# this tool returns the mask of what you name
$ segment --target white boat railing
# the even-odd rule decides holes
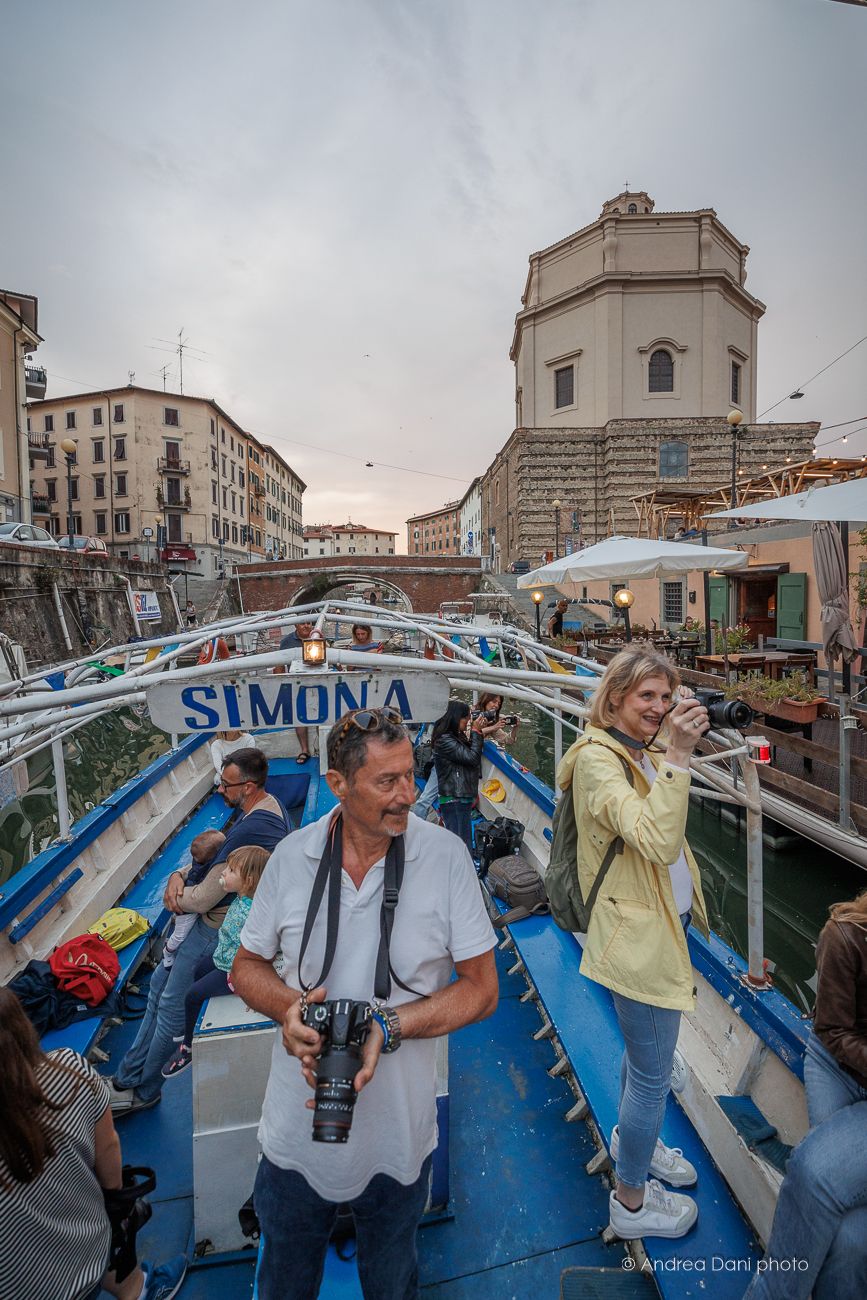
[[[579,733],[589,712],[583,697],[597,686],[603,666],[542,645],[517,628],[399,612],[356,602],[329,601],[231,617],[166,638],[153,638],[111,647],[101,652],[100,661],[123,659],[125,672],[105,682],[92,679],[104,670],[92,655],[58,665],[67,683],[58,690],[45,689],[45,672],[25,675],[0,687],[0,771],[47,748],[51,748],[57,795],[60,839],[68,838],[71,830],[62,741],[76,730],[115,708],[146,706],[149,686],[268,676],[288,665],[294,652],[271,648],[202,664],[178,664],[181,656],[195,654],[216,637],[256,637],[311,621],[323,634],[327,624],[374,623],[382,641],[411,637],[440,657],[429,658],[389,649],[374,653],[329,645],[325,663],[316,670],[419,671],[444,676],[453,688],[473,692],[490,691],[529,705],[554,722],[555,771],[563,752],[563,727]],[[747,826],[749,984],[756,989],[769,987],[763,964],[762,862],[762,809],[758,775],[742,737],[737,732],[710,732],[707,737],[717,744],[719,752],[692,760],[696,794],[745,807]],[[714,763],[735,763],[740,781],[727,783],[715,772]],[[492,664],[474,648],[481,640],[499,652],[500,666]],[[569,668],[569,675],[549,669],[549,659]],[[509,655],[519,655],[523,668],[508,664]]]

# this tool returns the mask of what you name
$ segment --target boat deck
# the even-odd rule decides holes
[[[607,1221],[608,1193],[600,1177],[588,1177],[583,1166],[596,1152],[585,1125],[563,1122],[574,1099],[565,1081],[547,1076],[552,1060],[549,1044],[532,1040],[540,1024],[533,1006],[519,1002],[524,982],[504,977],[512,957],[498,953],[502,993],[495,1017],[454,1034],[450,1043],[450,1218],[424,1225],[419,1237],[421,1286],[431,1300],[500,1300],[507,1296],[557,1296],[561,1270],[574,1266],[619,1268],[625,1252],[621,1243],[604,1246],[600,1234]],[[118,1122],[125,1163],[154,1165],[158,1178],[152,1218],[139,1235],[140,1255],[151,1260],[193,1251],[192,1116],[191,1071],[166,1084],[159,1106]],[[194,1262],[181,1294],[191,1300],[235,1300],[252,1296],[256,1253],[253,1249],[238,1256],[207,1256]],[[359,1295],[352,1270],[337,1271],[323,1286],[322,1300]],[[135,1034],[136,1021],[113,1030],[101,1043],[117,1062]]]

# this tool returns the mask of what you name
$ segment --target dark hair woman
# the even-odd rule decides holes
[[[444,715],[434,724],[432,735],[433,754],[439,789],[439,808],[444,825],[463,840],[472,852],[471,809],[477,798],[484,738],[499,729],[499,722],[488,723],[481,716],[473,721],[469,705],[461,701],[451,700]]]
[[[503,696],[499,694],[490,692],[483,692],[479,696],[473,711],[474,717],[482,717],[484,721],[496,721],[496,729],[490,733],[490,738],[494,740],[501,745],[508,745],[514,742],[519,722],[517,715],[512,713],[507,720],[501,717],[501,713],[503,706]],[[504,734],[508,730],[508,734]]]
[[[89,1300],[104,1289],[121,1300],[170,1300],[180,1287],[187,1267],[183,1255],[158,1268],[136,1266],[120,1283],[106,1270],[112,1234],[102,1192],[122,1186],[121,1146],[111,1116],[109,1086],[81,1056],[67,1048],[43,1053],[36,1032],[12,991],[0,988],[0,1212],[0,1295],[23,1300]]]

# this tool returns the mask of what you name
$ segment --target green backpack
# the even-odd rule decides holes
[[[558,926],[565,931],[587,933],[591,914],[600,888],[615,857],[624,849],[623,837],[616,836],[607,849],[594,882],[585,900],[582,893],[578,870],[578,834],[571,786],[562,792],[555,809],[552,825],[552,841],[548,864],[544,880],[552,917]],[[629,785],[634,788],[634,779],[630,765],[621,755],[617,755],[621,762]]]

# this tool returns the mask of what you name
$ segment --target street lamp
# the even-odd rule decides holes
[[[737,441],[738,429],[743,419],[742,412],[734,407],[727,416],[727,422],[731,428],[732,432],[731,484],[731,498],[730,507],[733,511],[736,507],[737,449]],[[736,520],[732,519],[729,523],[730,528],[736,527]]]
[[[543,592],[539,590],[534,590],[531,597],[535,605],[536,640],[541,642],[541,604],[545,598]]]
[[[560,513],[562,502],[558,499],[554,499],[552,503],[555,513],[555,559],[559,559],[559,544],[560,522]]]
[[[614,593],[613,598],[614,605],[623,613],[625,628],[625,636],[627,643],[631,642],[632,637],[629,611],[634,602],[635,597],[633,592],[627,588],[620,588]]]
[[[73,546],[72,539],[75,535],[75,524],[73,512],[72,473],[72,468],[76,460],[77,448],[76,442],[70,438],[64,438],[59,445],[64,454],[66,459],[67,489],[67,502],[68,506],[67,531],[70,539],[69,543],[71,550]]]

